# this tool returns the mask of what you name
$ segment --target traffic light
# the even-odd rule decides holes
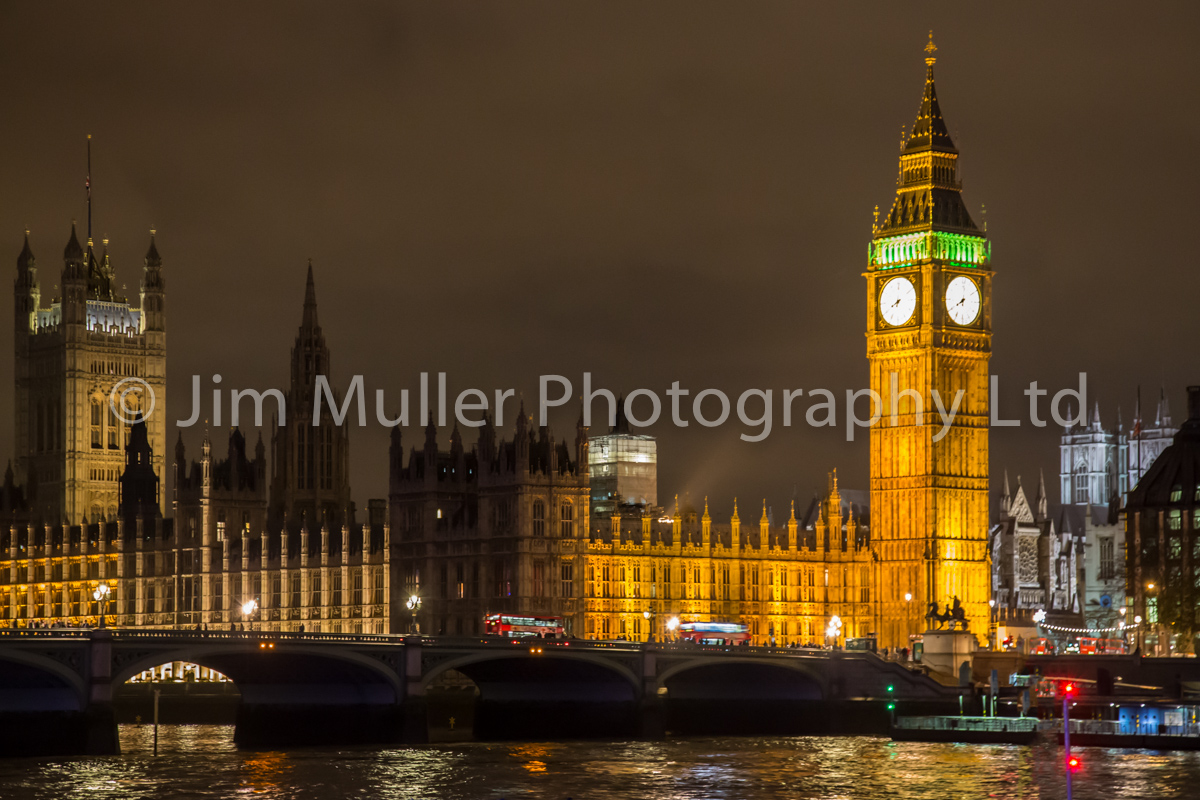
[[[1069,771],[1074,772],[1078,771],[1081,765],[1081,761],[1079,757],[1074,755],[1072,755],[1067,758],[1067,767]]]
[[[1078,686],[1074,683],[1069,681],[1061,685],[1061,692],[1063,696],[1068,698],[1076,696],[1078,691]]]
[[[894,711],[897,705],[893,702],[887,704],[887,710],[892,711]]]

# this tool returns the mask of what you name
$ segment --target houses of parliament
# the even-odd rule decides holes
[[[986,635],[989,590],[987,377],[990,348],[990,247],[961,200],[957,159],[935,92],[931,42],[918,117],[900,154],[900,177],[894,205],[874,227],[866,270],[866,335],[871,387],[900,410],[898,425],[885,420],[870,430],[870,493],[841,488],[831,464],[825,491],[778,522],[766,503],[728,498],[729,519],[715,520],[708,503],[677,499],[667,508],[613,504],[594,515],[589,431],[581,421],[562,439],[521,412],[508,432],[486,420],[469,446],[456,427],[442,442],[432,424],[407,451],[400,428],[391,431],[388,495],[360,512],[351,500],[348,436],[329,413],[312,425],[315,376],[330,373],[331,354],[321,326],[311,263],[290,358],[285,413],[265,442],[258,432],[206,430],[197,459],[178,435],[166,463],[166,266],[151,235],[137,306],[119,294],[108,243],[82,245],[73,227],[62,256],[62,298],[42,298],[30,235],[17,259],[15,299],[16,455],[0,496],[0,625],[94,624],[102,612],[110,626],[243,627],[319,632],[480,634],[485,614],[560,615],[575,637],[644,639],[666,635],[668,619],[743,621],[757,644],[825,643],[876,634],[881,645],[899,647],[925,628],[926,605],[960,598],[976,636]],[[127,424],[115,416],[108,397],[123,378],[139,378],[154,391],[156,407]],[[944,398],[965,392],[958,417],[948,436],[936,438],[930,415],[935,388]],[[92,595],[101,582],[111,590],[104,609]]]

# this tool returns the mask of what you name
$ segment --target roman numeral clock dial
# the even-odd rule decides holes
[[[951,280],[947,287],[945,297],[947,310],[952,320],[957,324],[965,326],[974,322],[979,316],[981,302],[979,289],[975,282],[969,278],[962,276],[958,276]]]
[[[888,325],[895,326],[903,325],[911,320],[916,309],[917,297],[915,287],[908,278],[899,277],[888,281],[882,289],[879,300],[881,316]]]

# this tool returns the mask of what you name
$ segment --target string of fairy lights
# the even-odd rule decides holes
[[[1128,624],[1122,623],[1116,626],[1105,628],[1083,628],[1060,626],[1047,623],[1043,622],[1037,623],[1040,628],[1058,632],[1080,634],[1094,634],[1116,632],[1124,632],[1134,630],[1141,626],[1138,624]]]

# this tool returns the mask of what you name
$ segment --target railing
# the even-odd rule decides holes
[[[916,716],[897,718],[894,727],[902,729],[921,730],[1024,733],[1039,730],[1039,719],[1031,717],[976,717]]]
[[[1139,736],[1177,736],[1200,737],[1200,724],[1170,725],[1159,724],[1155,726],[1146,725],[1136,726],[1131,730],[1122,731],[1120,722],[1116,720],[1104,720],[1070,719],[1070,729],[1072,734],[1122,735]],[[1042,720],[1039,726],[1039,730],[1057,734],[1062,733],[1062,720],[1058,719]]]
[[[308,643],[397,645],[411,639],[426,647],[458,648],[477,647],[500,649],[535,646],[547,650],[578,650],[633,653],[650,650],[662,653],[679,654],[778,656],[800,659],[836,660],[870,658],[885,663],[879,656],[868,651],[855,651],[759,646],[705,645],[688,642],[649,642],[573,639],[510,638],[493,636],[433,636],[417,634],[367,634],[255,630],[120,628],[105,628],[117,642],[257,642],[265,640],[283,642]],[[11,640],[29,638],[58,638],[87,639],[97,628],[0,628],[0,637]]]
[[[0,628],[0,638],[20,639],[25,638],[59,638],[82,639],[90,638],[91,630],[79,628]]]

